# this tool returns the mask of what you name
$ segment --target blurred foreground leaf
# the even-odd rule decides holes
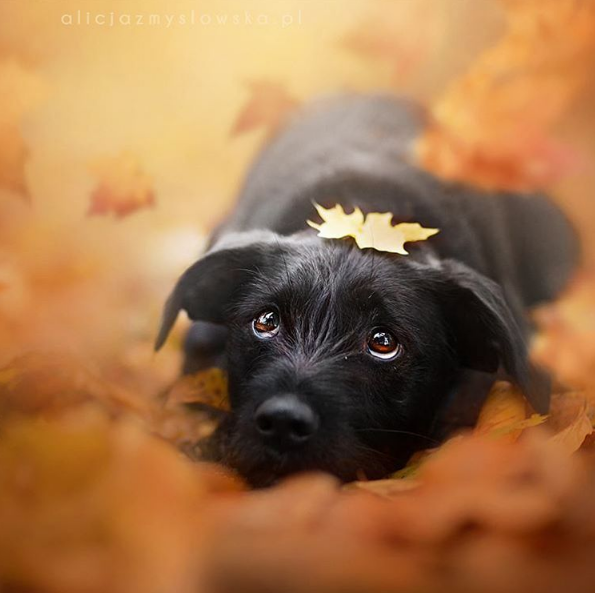
[[[579,89],[593,78],[592,56],[595,49],[595,3],[591,0],[502,0],[507,16],[507,32],[499,43],[477,58],[468,72],[452,84],[432,108],[433,121],[417,146],[420,163],[435,174],[449,180],[467,182],[487,189],[530,190],[542,188],[556,179],[568,168],[574,158],[570,150],[555,140],[551,134],[553,126],[570,107]]]

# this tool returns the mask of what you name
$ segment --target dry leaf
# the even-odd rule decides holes
[[[502,430],[506,431],[511,427],[525,420],[526,416],[526,401],[522,394],[508,382],[504,381],[499,381],[492,388],[480,412],[474,432],[478,435],[490,435]],[[518,437],[521,431],[513,430],[506,435],[505,439],[513,443]]]
[[[495,384],[481,409],[474,432],[478,435],[494,437],[509,442],[515,442],[524,429],[541,424],[546,421],[547,415],[534,414],[528,417],[526,413],[527,403],[522,393],[510,383],[505,381],[500,381]]]
[[[152,434],[156,435],[166,440],[192,460],[204,460],[203,448],[204,440],[212,436],[219,425],[219,420],[208,414],[180,406],[167,406],[155,411],[151,419],[150,426]]]
[[[412,481],[412,479],[417,478],[420,470],[425,463],[434,453],[440,449],[439,447],[435,448],[418,451],[411,456],[405,467],[391,474],[390,478],[396,480],[403,480]],[[452,438],[458,438],[457,436]]]
[[[360,249],[371,248],[380,251],[408,255],[403,245],[408,242],[423,241],[438,233],[439,229],[425,228],[418,223],[400,223],[394,226],[391,224],[393,213],[370,213],[365,218],[361,210],[357,206],[351,214],[346,213],[341,205],[337,204],[334,208],[326,209],[315,203],[315,208],[323,221],[322,225],[309,220],[307,224],[318,231],[318,236],[325,238],[338,238],[353,237]]]
[[[566,453],[571,454],[578,450],[589,435],[593,433],[593,427],[592,422],[586,412],[586,406],[579,410],[573,422],[564,429],[550,438],[550,442],[553,443]]]
[[[423,167],[446,179],[472,183],[488,189],[532,190],[549,184],[567,169],[572,160],[571,152],[549,136],[552,126],[570,106],[572,98],[592,73],[592,56],[595,49],[595,5],[592,1],[560,0],[503,0],[507,12],[508,30],[500,42],[477,59],[467,74],[453,84],[432,108],[433,122],[418,144],[418,155]]]
[[[211,436],[229,410],[228,389],[227,375],[222,369],[213,367],[193,374],[180,377],[165,396],[165,405],[153,415],[152,426],[154,432],[173,443],[190,457],[194,459],[201,456],[200,441]],[[186,404],[201,404],[191,408]]]
[[[181,377],[167,394],[167,403],[174,405],[178,404],[199,403],[223,411],[229,411],[228,390],[228,382],[226,373],[222,369],[214,367],[196,373],[192,375],[188,375]]]
[[[572,424],[583,411],[591,421],[595,421],[595,393],[590,390],[586,391],[572,391],[552,394],[550,406],[550,415],[548,421],[548,427],[556,433],[560,432]]]
[[[365,219],[361,209],[355,207],[353,212],[349,214],[345,212],[342,206],[338,203],[334,208],[326,209],[317,204],[313,204],[324,223],[320,225],[308,220],[306,224],[319,231],[318,236],[325,238],[340,238],[349,236],[354,237],[360,233]]]
[[[551,370],[559,380],[575,389],[582,389],[595,394],[595,270],[589,269],[580,272],[557,301],[541,307],[534,313],[539,330],[532,351],[537,361]]]
[[[246,84],[251,94],[250,98],[237,117],[231,129],[231,136],[237,136],[260,127],[265,127],[270,133],[278,128],[300,104],[298,100],[291,96],[281,84],[268,81],[253,81]]]
[[[138,160],[134,155],[124,152],[118,156],[101,159],[95,162],[92,169],[99,181],[91,196],[91,203],[88,211],[88,215],[98,215],[113,214],[120,218],[128,215],[142,208],[153,206],[155,202],[152,179],[142,170]]]

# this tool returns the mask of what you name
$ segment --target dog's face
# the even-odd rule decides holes
[[[399,457],[410,453],[412,441],[418,448],[429,445],[424,436],[442,394],[451,386],[454,366],[448,335],[433,293],[421,285],[412,269],[378,253],[361,251],[342,244],[318,243],[297,248],[290,254],[280,254],[277,265],[258,270],[250,277],[231,309],[228,353],[233,417],[228,449],[229,461],[254,482],[261,483],[295,470],[322,469],[351,480],[359,473],[371,477],[381,476],[396,466]]]
[[[194,319],[224,323],[229,329],[227,352],[230,383],[231,414],[225,425],[225,461],[256,485],[264,485],[292,472],[317,469],[327,471],[347,480],[363,476],[374,478],[384,476],[404,462],[413,450],[432,445],[428,432],[437,412],[463,366],[494,372],[501,362],[518,382],[526,382],[526,360],[522,337],[495,284],[459,264],[427,265],[402,256],[358,250],[347,242],[323,242],[316,238],[284,239],[268,234],[257,237],[249,233],[206,256],[184,274],[166,307],[160,341],[164,339],[181,307]]]

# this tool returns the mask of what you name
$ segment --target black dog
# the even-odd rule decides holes
[[[562,213],[543,197],[487,193],[442,182],[410,164],[410,147],[424,125],[423,111],[408,102],[387,97],[346,96],[316,103],[300,115],[268,145],[250,172],[235,211],[215,233],[208,253],[184,273],[167,303],[157,346],[164,342],[181,308],[195,321],[187,340],[187,373],[215,363],[229,370],[231,413],[218,432],[222,458],[255,485],[264,485],[292,472],[319,468],[347,480],[363,475],[372,478],[385,475],[404,462],[412,450],[430,445],[436,421],[452,393],[460,389],[464,369],[504,373],[521,388],[538,412],[548,410],[549,387],[529,365],[525,343],[529,330],[525,317],[526,308],[553,297],[562,289],[577,259],[578,249],[573,231]],[[313,201],[325,206],[359,207],[365,212],[393,212],[393,222],[414,221],[441,231],[426,242],[409,244],[409,257],[356,248],[351,240],[324,240],[306,226],[306,220],[316,218]]]

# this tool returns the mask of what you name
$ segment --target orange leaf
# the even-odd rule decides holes
[[[587,413],[585,404],[576,415],[572,423],[560,432],[550,438],[550,442],[553,443],[565,452],[569,454],[573,453],[579,449],[585,440],[593,431],[592,423]]]
[[[552,370],[559,380],[572,386],[576,389],[586,389],[591,396],[591,407],[595,410],[595,315],[595,270],[585,271],[576,276],[560,299],[538,309],[535,315],[540,331],[536,338],[533,350],[535,358],[542,364]]]
[[[98,160],[92,165],[92,169],[98,179],[98,184],[91,196],[91,203],[88,211],[89,215],[114,213],[117,217],[124,217],[142,208],[154,205],[155,201],[151,178],[145,174],[134,155],[127,153],[123,153],[116,157],[110,157]]]
[[[467,74],[453,84],[432,108],[433,122],[418,144],[418,156],[423,166],[445,179],[469,182],[488,189],[530,190],[543,187],[565,171],[573,158],[569,151],[550,137],[550,130],[569,107],[573,98],[592,72],[592,55],[595,48],[595,3],[570,0],[503,0],[507,11],[508,30],[500,42],[477,59]]]
[[[595,420],[595,394],[589,389],[584,391],[572,391],[552,394],[550,408],[550,416],[548,420],[548,426],[556,433],[560,432],[565,429],[576,420],[577,416],[584,412],[591,421]]]
[[[267,81],[251,81],[246,84],[251,94],[250,98],[238,115],[231,129],[231,136],[237,136],[262,126],[271,132],[280,126],[295,109],[299,106],[300,102],[288,94],[284,86],[278,83]]]

